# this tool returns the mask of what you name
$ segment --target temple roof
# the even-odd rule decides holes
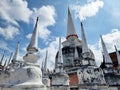
[[[33,51],[37,52],[38,50],[38,30],[37,29],[38,17],[37,18],[36,23],[34,29],[34,31],[33,31],[30,43],[27,48],[27,51]]]
[[[101,35],[101,41],[103,50],[103,54],[105,59],[105,63],[108,64],[112,64],[112,61],[110,57],[106,47],[102,37]]]
[[[74,36],[78,37],[78,36],[75,29],[72,18],[69,7],[68,9],[68,15],[67,28],[67,34],[66,38],[68,39],[70,36]]]

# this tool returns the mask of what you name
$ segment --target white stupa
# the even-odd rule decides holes
[[[58,58],[57,63],[56,61],[57,66],[54,73],[52,75],[52,79],[51,83],[52,87],[52,90],[69,90],[69,77],[65,71],[63,69],[63,59],[61,45],[61,38],[59,38],[59,47]]]
[[[96,65],[94,56],[91,51],[88,47],[88,44],[87,43],[85,34],[82,22],[81,23],[81,29],[82,43],[82,54],[83,58],[82,63],[84,65],[90,64],[88,65]]]
[[[96,66],[94,55],[92,55],[92,53],[88,47],[84,31],[82,22],[81,24],[81,28],[82,44],[82,58],[83,56],[82,62],[82,66],[79,66],[81,67],[77,70],[77,74],[79,82],[78,87],[79,85],[79,90],[86,89],[84,90],[89,89],[91,89],[100,90],[98,89],[103,90],[107,90],[108,87],[107,86],[104,76],[102,69]]]
[[[42,63],[42,71],[43,69],[42,74],[42,80],[43,84],[45,84],[49,89],[50,87],[50,82],[49,75],[47,71],[47,63],[48,51],[46,51],[46,55],[44,63]]]
[[[27,48],[27,54],[22,58],[26,61],[24,62],[31,63],[37,63],[38,59],[39,59],[39,55],[37,55],[38,49],[38,30],[37,30],[38,16],[36,22],[35,26],[31,39],[30,43]]]

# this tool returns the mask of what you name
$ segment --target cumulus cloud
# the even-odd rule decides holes
[[[0,26],[0,36],[1,34],[4,38],[5,36],[5,39],[13,39],[14,36],[19,34],[19,32],[18,28],[14,27],[10,25],[5,28],[1,28]]]
[[[29,19],[32,13],[32,11],[28,8],[28,4],[26,0],[3,0],[0,4],[0,17],[8,22],[13,24],[18,25],[17,21],[29,22]]]
[[[105,35],[103,35],[103,38],[108,48],[108,51],[111,52],[115,50],[114,47],[115,44],[120,50],[120,30],[118,29],[113,29],[111,32]]]
[[[108,52],[110,53],[115,51],[114,45],[116,45],[119,51],[120,49],[120,30],[116,29],[112,29],[114,30],[111,30],[111,32],[103,35],[102,36],[107,48]],[[90,49],[92,50],[94,54],[96,59],[97,65],[100,65],[100,61],[101,63],[103,59],[102,60],[103,56],[102,58],[102,46],[101,48],[102,44],[101,46],[101,40],[99,39],[100,40],[96,43],[92,45],[89,45]]]
[[[0,49],[10,51],[10,48],[9,50],[8,45],[5,41],[1,40],[0,41]]]
[[[53,6],[47,5],[48,6],[43,6],[37,9],[38,8],[34,8],[33,17],[37,17],[38,15],[39,19],[39,23],[38,24],[39,28],[38,26],[39,33],[39,37],[43,39],[44,40],[48,39],[48,37],[51,33],[51,32],[48,28],[48,26],[53,26],[55,23],[55,18],[56,14],[55,9]]]
[[[77,5],[73,5],[72,9],[75,10],[75,14],[76,18],[78,18],[82,21],[87,19],[85,18],[91,17],[96,15],[100,8],[102,8],[104,4],[104,2],[100,0],[93,0],[95,1],[90,1],[86,4],[83,6]]]
[[[5,36],[5,39],[13,39],[14,37],[15,36],[19,34],[19,30],[18,25],[19,27],[18,21],[20,21],[24,22],[29,23],[29,19],[31,16],[33,12],[33,11],[28,8],[28,4],[26,0],[3,0],[0,4],[0,18],[2,21],[0,22],[5,24],[5,26],[3,27],[0,26],[0,36],[1,34],[4,38]]]
[[[39,37],[44,40],[46,40],[49,36],[51,33],[51,32],[48,28],[49,26],[53,26],[55,23],[55,15],[56,17],[55,9],[54,7],[49,5],[40,7],[41,8],[35,8],[29,9],[28,4],[29,3],[25,0],[5,0],[0,3],[0,18],[6,22],[7,24],[6,26],[8,27],[2,28],[0,28],[1,30],[1,35],[2,35],[7,39],[11,39],[17,34],[14,32],[12,33],[13,30],[16,30],[14,31],[18,31],[19,29],[17,30],[17,27],[14,26],[19,26],[18,20],[19,21],[21,21],[26,23],[30,23],[31,18],[32,19],[36,20],[34,19],[38,16],[40,20],[39,21],[38,25]],[[11,31],[10,31],[5,35],[4,33],[9,30],[5,30],[11,27],[14,29]],[[30,35],[25,36],[28,38],[30,38]],[[9,24],[11,26],[8,26],[7,25]]]

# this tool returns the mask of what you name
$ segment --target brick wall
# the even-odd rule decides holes
[[[69,74],[70,84],[70,85],[74,85],[78,84],[78,80],[77,73],[71,73],[73,74]]]
[[[118,62],[116,54],[116,52],[113,52],[109,54],[112,60],[114,67],[117,67],[118,66]],[[119,52],[120,54],[120,51]]]

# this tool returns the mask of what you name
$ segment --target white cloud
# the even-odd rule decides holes
[[[18,35],[19,33],[19,28],[15,26],[17,25],[18,26],[19,26],[18,21],[22,21],[28,23],[29,23],[29,19],[33,12],[33,11],[28,8],[28,4],[26,0],[3,0],[0,4],[0,16],[2,20],[5,20],[4,24],[5,23],[6,23],[6,27],[2,28],[4,27],[0,27],[0,35],[1,35],[6,39],[13,39],[15,35]],[[1,22],[2,24],[2,21]]]
[[[48,6],[43,6],[40,8],[39,9],[35,8],[34,7],[33,17],[37,17],[38,15],[39,19],[38,27],[39,33],[39,37],[43,39],[44,40],[48,39],[48,38],[51,33],[51,32],[52,31],[48,30],[48,26],[53,26],[55,23],[55,18],[56,14],[55,9],[53,6],[47,5]]]
[[[0,36],[1,34],[4,38],[5,36],[5,39],[13,39],[14,36],[19,34],[19,32],[18,28],[14,27],[10,25],[5,28],[1,28],[0,26]]]
[[[0,5],[0,15],[1,19],[5,20],[7,24],[8,26],[8,24],[11,25],[12,28],[13,26],[15,31],[15,27],[16,29],[18,28],[14,26],[16,25],[19,26],[18,20],[19,21],[20,21],[28,23],[31,21],[29,20],[34,18],[34,21],[37,16],[38,16],[40,20],[39,19],[38,27],[39,33],[39,37],[43,39],[43,40],[47,40],[49,36],[51,33],[51,32],[48,28],[48,26],[53,26],[55,23],[55,15],[56,17],[55,9],[54,7],[49,5],[40,7],[41,8],[32,8],[32,9],[31,11],[28,7],[28,2],[25,0],[5,0],[1,2]],[[10,33],[7,38],[7,35],[4,35],[3,32],[4,32],[6,31],[2,31],[2,33],[3,36],[8,39],[10,38],[14,38],[11,36],[13,35],[10,31],[11,35]],[[2,30],[8,28],[8,27],[4,28],[1,28]],[[29,34],[28,36],[25,37],[30,38]],[[8,34],[10,32],[6,33]]]
[[[28,4],[26,0],[3,0],[0,4],[0,15],[1,19],[5,20],[6,24],[6,27],[2,28],[4,27],[0,27],[0,35],[1,35],[6,39],[13,39],[14,37],[15,36],[19,34],[19,28],[15,26],[17,25],[18,26],[19,26],[18,21],[22,21],[28,23],[29,23],[30,16],[31,16],[33,11],[28,8]]]
[[[120,49],[120,30],[116,29],[113,29],[111,32],[105,35],[103,35],[103,38],[105,42],[109,52],[111,52],[115,50],[114,47],[114,45],[117,45],[118,49]]]
[[[99,43],[98,42],[92,45],[89,45],[89,48],[93,51],[95,58],[96,64],[99,66],[101,63],[103,59],[102,55],[102,51],[100,47],[99,48]]]
[[[49,46],[45,48],[41,49],[42,48],[39,49],[40,55],[40,63],[45,59],[46,51],[47,49],[48,51],[48,68],[50,69],[54,69],[55,64],[55,60],[56,54],[58,50],[59,44],[59,38],[57,37],[56,36],[55,40],[53,40],[50,44],[49,42]],[[62,37],[62,41],[66,40],[64,39],[66,38]]]
[[[4,41],[0,40],[0,49],[10,51],[9,47],[8,49],[8,44]]]
[[[43,49],[39,49],[40,55],[40,62],[41,62],[45,59],[46,51],[47,49],[48,51],[48,66],[51,70],[52,69],[54,68],[55,58],[56,54],[58,50],[58,46],[59,42],[58,44],[58,38],[57,38],[49,44],[49,46]],[[53,64],[52,66],[50,65]]]
[[[27,37],[25,38],[31,39],[32,35],[33,34],[29,34],[25,36]]]
[[[26,0],[3,0],[0,4],[0,17],[8,22],[12,23],[16,25],[18,25],[17,21],[29,22],[29,19],[32,13],[32,11],[28,8],[28,4]]]
[[[116,45],[119,51],[120,49],[120,30],[116,29],[113,29],[110,33],[102,35],[104,41],[106,45],[106,47],[109,53],[116,51],[115,50],[114,45]],[[102,51],[101,44],[101,40],[99,39],[100,40],[96,43],[92,45],[89,45],[90,49],[92,50],[94,54],[96,59],[97,65],[100,65],[100,61],[101,62],[103,57],[102,56]]]
[[[104,2],[100,0],[96,0],[94,1],[90,1],[86,4],[83,6],[77,5],[73,5],[72,9],[75,10],[75,14],[76,18],[78,18],[82,21],[87,19],[85,18],[91,17],[96,15],[100,8],[102,8],[104,4]]]

